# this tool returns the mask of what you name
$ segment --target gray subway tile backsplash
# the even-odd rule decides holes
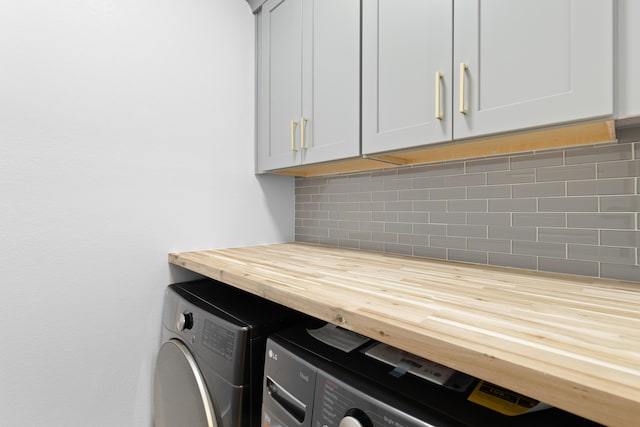
[[[506,184],[527,183],[531,183],[535,182],[535,169],[526,169],[524,170],[512,170],[493,172],[489,172],[487,176],[487,184]]]
[[[376,221],[366,222],[364,222],[364,221],[360,223],[360,230],[362,231],[379,232],[383,232],[385,227],[385,223]]]
[[[377,241],[379,241],[385,243],[394,243],[398,242],[398,235],[397,233],[385,232],[378,232],[376,233],[372,233],[372,240]]]
[[[559,182],[551,182],[527,184],[521,184],[513,185],[512,190],[513,198],[543,197],[546,196],[566,196],[566,184],[563,180]]]
[[[444,236],[446,235],[447,225],[445,224],[414,224],[413,231],[414,234],[425,235],[435,235]]]
[[[552,151],[548,152],[512,156],[510,162],[511,169],[536,168],[551,166],[559,166],[563,165],[563,151]]]
[[[533,256],[513,255],[509,254],[495,253],[489,253],[489,264],[493,265],[526,269],[533,270],[537,270],[537,263],[538,265],[537,257]]]
[[[398,239],[399,243],[403,244],[407,244],[417,246],[427,246],[429,242],[429,238],[425,235],[413,234],[399,234]]]
[[[447,251],[445,248],[441,248],[426,246],[414,246],[413,255],[416,256],[437,259],[447,259]]]
[[[565,229],[555,228],[538,228],[538,241],[543,242],[568,243],[572,243],[588,245],[592,245],[592,247],[597,247],[598,243],[598,230],[584,229],[571,229],[569,228]]]
[[[454,261],[592,276],[640,282],[640,143],[620,143],[542,151],[510,156],[500,156],[386,169],[378,171],[296,179],[295,230],[297,241],[356,248]]]
[[[596,180],[576,181],[567,183],[567,195],[570,196],[593,195],[610,195],[633,194],[636,192],[636,183],[634,178],[619,178],[617,179],[604,179]]]
[[[451,212],[487,212],[487,200],[475,199],[473,200],[449,200],[447,203],[447,210]]]
[[[601,263],[601,277],[621,280],[636,281],[640,281],[640,266],[625,265],[606,263]]]
[[[348,199],[352,202],[363,202],[370,201],[372,200],[372,196],[371,192],[360,192],[356,193],[350,193],[350,198]]]
[[[425,189],[414,189],[412,190],[402,190],[398,191],[398,200],[424,200],[429,198],[429,190]]]
[[[482,238],[486,238],[488,234],[488,230],[487,226],[477,225],[458,225],[452,224],[447,226],[447,236],[469,237]]]
[[[431,223],[438,224],[463,224],[467,223],[467,213],[463,212],[431,212]]]
[[[565,213],[512,213],[512,225],[517,226],[542,227],[566,227],[567,222]]]
[[[384,252],[386,252],[405,255],[409,255],[409,256],[413,255],[413,245],[401,244],[385,243],[384,248]]]
[[[453,261],[457,261],[473,263],[480,264],[486,264],[488,259],[488,254],[485,252],[473,251],[454,249],[448,249],[448,259]]]
[[[434,188],[442,188],[447,187],[446,176],[432,176],[428,177],[413,178],[412,182],[412,188],[418,189],[425,188],[423,189]]]
[[[538,198],[538,210],[541,212],[598,212],[598,197],[555,197],[551,198]]]
[[[539,182],[562,181],[566,181],[590,179],[596,179],[596,169],[595,164],[587,164],[585,165],[570,165],[551,167],[545,167],[536,170],[536,181]]]
[[[566,245],[558,243],[549,243],[529,241],[512,241],[512,250],[513,254],[542,256],[558,258],[562,259],[566,258]]]
[[[509,170],[509,157],[505,156],[500,157],[485,158],[470,160],[466,161],[466,167],[465,169],[467,173],[472,173],[494,171],[505,170]]]
[[[640,248],[640,231],[627,231],[605,230],[600,230],[600,244],[607,246],[634,247]]]
[[[401,179],[393,178],[395,179],[386,180],[384,181],[383,188],[386,190],[407,190],[412,188],[412,183],[411,179],[407,178]]]
[[[359,246],[360,244],[359,249],[371,251],[384,252],[384,244],[383,242],[365,241],[360,241]],[[337,245],[332,245],[335,246]]]
[[[600,163],[597,164],[597,178],[599,179],[625,177],[637,177],[640,173],[640,160],[634,160],[630,161],[624,161]],[[635,157],[638,157],[638,153],[636,149]]]
[[[430,200],[425,200],[423,201],[414,201],[414,210],[417,211],[429,212],[436,211],[444,212],[447,208],[447,200],[438,200],[434,201]]]
[[[636,248],[614,247],[583,245],[576,245],[570,244],[568,247],[568,259],[595,261],[605,262],[619,264],[632,265],[636,265]]]
[[[404,200],[400,201],[386,201],[385,204],[385,211],[395,211],[399,212],[404,211],[413,211],[413,202],[411,201]]]
[[[640,196],[611,196],[607,197],[600,197],[600,210],[603,212],[640,212]]]
[[[385,211],[381,212],[374,211],[373,213],[372,211],[372,221],[375,221],[383,223],[388,222],[398,222],[399,214],[399,213],[394,211],[388,212]]]
[[[437,236],[430,236],[430,246],[434,247],[449,248],[462,249],[466,249],[467,243],[466,238],[459,237]]]
[[[384,202],[380,201],[371,201],[367,202],[360,202],[358,205],[358,209],[361,211],[372,212],[379,212],[384,211]]]
[[[467,239],[467,249],[477,251],[482,251],[487,253],[491,252],[504,253],[511,253],[511,240],[499,239],[490,239],[472,238]]]
[[[458,175],[446,176],[445,183],[447,187],[473,186],[482,185],[486,185],[486,174],[482,173],[478,173],[474,174],[470,174]]]
[[[353,232],[348,234],[348,238],[352,240],[363,240],[367,241],[371,240],[371,236],[372,236],[371,232],[365,231],[361,231],[357,232]]]
[[[479,186],[467,187],[467,197],[470,199],[494,199],[511,198],[511,186],[507,185],[488,185],[486,186]]]
[[[567,216],[567,223],[569,228],[581,228],[604,229],[619,229],[636,230],[636,224],[635,215],[631,213],[569,213]]]
[[[433,200],[443,200],[462,199],[466,199],[467,196],[466,191],[466,187],[452,187],[454,188],[430,189],[430,198]]]
[[[385,224],[384,232],[401,233],[411,233],[413,228],[412,224],[408,223],[397,223],[389,222]]]
[[[539,257],[538,266],[539,270],[560,273],[573,274],[591,276],[599,276],[599,263],[595,262],[569,260],[553,258]]]
[[[472,224],[495,226],[509,226],[511,223],[511,213],[484,213],[472,212],[467,214],[467,223]]]
[[[430,212],[412,211],[414,212],[400,212],[398,217],[399,222],[414,223],[430,223]]]
[[[372,192],[372,195],[371,200],[374,201],[395,201],[399,200],[399,192],[396,190],[387,190],[383,191],[376,191]]]
[[[515,240],[526,241],[536,241],[537,235],[537,227],[523,227],[501,226],[489,226],[489,237],[495,239],[505,239],[509,241]]]
[[[568,149],[565,154],[566,164],[581,164],[590,163],[588,164],[622,160],[628,160],[633,158],[633,144],[606,144],[597,147],[577,148]]]
[[[489,212],[536,212],[537,208],[537,200],[532,198],[527,199],[497,199],[489,201]]]
[[[429,176],[446,176],[463,174],[465,165],[461,160],[457,162],[445,162],[425,165],[408,168],[402,168],[398,169],[398,174],[401,176],[424,177]]]

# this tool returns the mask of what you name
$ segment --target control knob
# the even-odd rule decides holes
[[[340,422],[339,427],[373,427],[373,423],[365,413],[365,412],[359,409],[355,408],[351,408],[346,412],[344,416]]]
[[[176,326],[178,331],[189,330],[193,327],[193,314],[189,312],[179,313],[177,320],[177,322]]]

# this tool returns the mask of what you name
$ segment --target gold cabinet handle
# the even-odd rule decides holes
[[[465,106],[465,76],[467,69],[468,71],[468,66],[464,63],[460,63],[459,74],[460,72],[459,95],[459,112],[462,114],[467,114],[468,111]]]
[[[308,148],[305,143],[305,132],[306,122],[309,120],[303,117],[301,119],[301,149],[305,150],[309,149]]]
[[[441,81],[443,76],[441,72],[436,72],[435,75],[435,118],[438,120],[443,120],[443,116],[441,108]]]
[[[298,124],[298,122],[292,120],[291,123],[291,151],[298,151],[295,144],[295,131],[296,127]]]

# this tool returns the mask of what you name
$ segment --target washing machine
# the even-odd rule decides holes
[[[555,408],[546,409],[517,416],[508,416],[468,400],[482,381],[475,378],[423,359],[408,356],[397,349],[390,351],[388,346],[365,337],[356,337],[331,325],[312,323],[304,326],[296,325],[274,334],[267,340],[263,389],[262,420],[264,427],[506,427],[529,427],[547,425],[570,427],[595,427],[597,424]],[[399,353],[403,357],[393,359]]]
[[[153,390],[154,422],[156,427],[258,427],[260,423],[260,411],[266,335],[298,319],[301,315],[291,310],[217,281],[207,279],[169,285],[165,295],[162,319],[162,343],[156,359]]]

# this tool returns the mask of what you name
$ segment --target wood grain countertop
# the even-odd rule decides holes
[[[457,263],[298,243],[284,243],[263,246],[175,253],[169,254],[169,262],[354,331],[607,425],[627,427],[640,424],[640,283],[599,279]]]

